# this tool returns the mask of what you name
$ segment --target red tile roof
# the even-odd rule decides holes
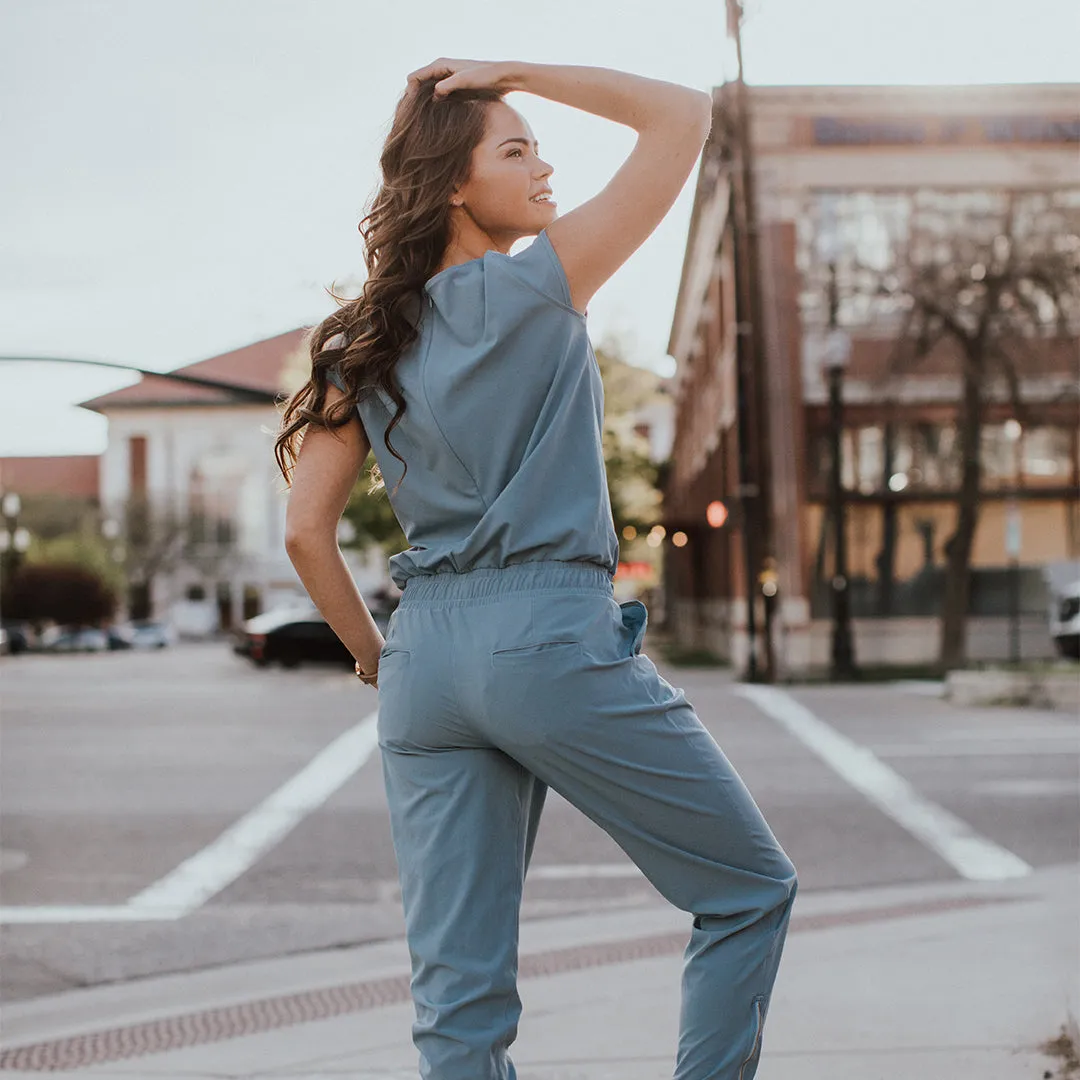
[[[175,370],[176,373],[223,381],[276,394],[282,389],[282,376],[288,358],[303,346],[310,329],[300,328]],[[146,405],[227,404],[246,400],[225,390],[191,385],[151,375],[142,377],[138,383],[81,403],[82,407],[95,411],[105,411],[110,408]]]
[[[76,498],[98,499],[99,493],[99,455],[74,455],[70,456],[0,457],[0,490],[15,492],[21,496],[44,495],[61,495]]]

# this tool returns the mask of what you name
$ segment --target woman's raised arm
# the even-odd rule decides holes
[[[552,222],[545,231],[565,270],[574,307],[583,312],[592,296],[652,233],[677,199],[710,132],[712,121],[712,99],[708,93],[690,87],[605,68],[507,62],[509,86],[587,111],[633,128],[639,137],[629,157],[599,194]]]

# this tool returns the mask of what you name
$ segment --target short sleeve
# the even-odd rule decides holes
[[[341,391],[345,393],[346,388],[343,380],[341,376],[338,364],[334,364],[327,370],[327,376],[330,382]],[[327,340],[323,347],[324,349],[331,348],[340,348],[346,339],[344,333],[340,332]]]
[[[569,309],[580,316],[585,317],[573,307],[568,281],[562,264],[544,228],[529,247],[509,259],[516,271],[525,282],[552,302]]]

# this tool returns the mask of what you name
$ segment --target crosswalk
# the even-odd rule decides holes
[[[873,751],[849,738],[821,720],[791,695],[776,687],[759,685],[741,685],[733,692],[748,700],[781,725],[843,779],[918,840],[948,863],[964,878],[975,881],[999,881],[1027,876],[1034,869],[1017,855],[976,832],[972,827],[946,809],[926,798],[903,777],[888,766]]]

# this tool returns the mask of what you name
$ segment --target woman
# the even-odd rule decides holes
[[[413,969],[414,1034],[423,1076],[436,1080],[504,1080],[516,1076],[508,1054],[522,1012],[515,981],[522,886],[547,788],[552,787],[610,833],[667,899],[694,916],[684,967],[677,1079],[752,1080],[797,883],[796,873],[751,796],[683,693],[663,679],[641,648],[648,613],[640,601],[615,602],[612,581],[618,558],[601,445],[603,389],[584,320],[589,299],[653,231],[677,198],[711,129],[712,100],[695,89],[602,68],[441,59],[411,74],[382,154],[383,183],[364,222],[369,275],[362,296],[325,320],[312,334],[312,378],[288,403],[276,450],[291,488],[285,544],[312,599],[356,658],[360,679],[379,687],[379,739]],[[501,99],[509,91],[527,91],[630,126],[638,133],[636,147],[602,192],[560,218],[549,195],[551,172],[525,119]],[[336,525],[370,448],[411,547],[389,559],[391,577],[404,592],[383,641],[348,572],[336,542]],[[536,239],[516,256],[507,252],[524,235]]]

